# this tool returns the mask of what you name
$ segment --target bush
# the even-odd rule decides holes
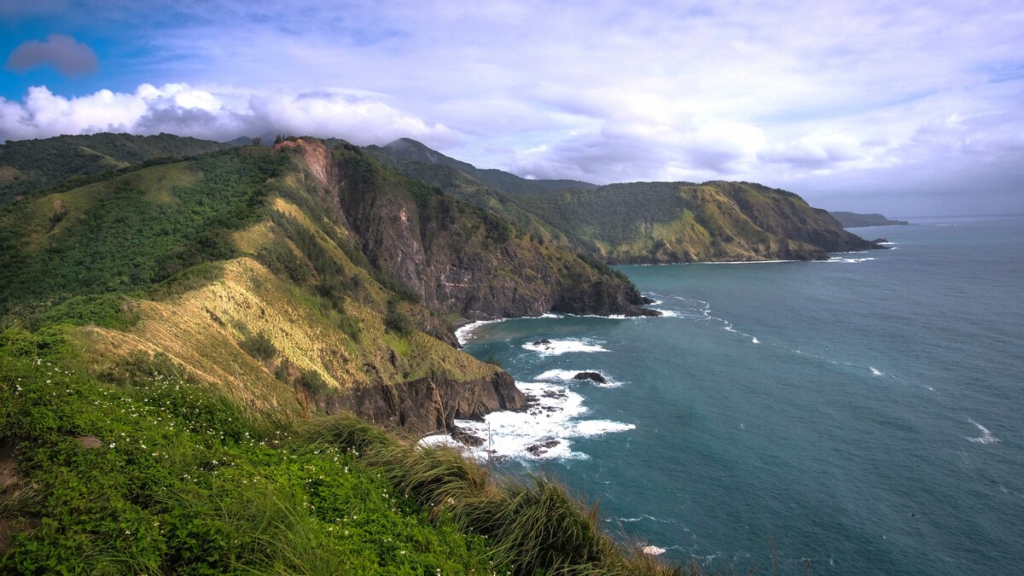
[[[35,319],[34,324],[64,323],[79,326],[93,325],[105,328],[124,330],[136,324],[140,317],[137,304],[123,296],[115,294],[102,295],[76,296],[48,310]]]
[[[414,329],[414,324],[410,318],[399,306],[397,302],[393,301],[389,301],[387,311],[384,320],[385,328],[394,333],[405,336],[411,334]]]
[[[320,374],[313,370],[302,370],[297,384],[314,396],[322,396],[328,392],[329,387]]]
[[[270,338],[262,331],[254,335],[250,336],[241,341],[239,345],[247,354],[256,359],[262,361],[266,361],[270,360],[276,356],[278,351]]]

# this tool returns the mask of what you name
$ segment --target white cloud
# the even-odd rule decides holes
[[[851,136],[844,134],[825,134],[823,135],[807,135],[793,142],[772,145],[759,154],[759,158],[765,162],[787,164],[794,167],[818,170],[837,168],[850,165],[855,162],[869,159],[864,146]]]
[[[403,136],[418,138],[431,145],[441,147],[453,144],[461,136],[441,124],[430,124],[369,96],[330,90],[299,94],[273,93],[252,93],[236,90],[226,90],[222,93],[194,88],[186,84],[177,83],[158,87],[144,83],[132,93],[117,93],[107,90],[69,99],[52,93],[45,87],[31,87],[22,103],[0,99],[0,133],[13,140],[106,131],[151,134],[166,132],[216,140],[226,140],[242,135],[256,135],[268,132],[345,138],[359,144],[385,143]]]

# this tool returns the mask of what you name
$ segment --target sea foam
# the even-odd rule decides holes
[[[550,340],[544,344],[540,341],[523,344],[522,348],[534,352],[547,356],[561,355],[568,353],[584,353],[609,352],[604,347],[585,339],[562,339]]]
[[[520,390],[527,396],[528,406],[525,412],[500,411],[488,414],[483,421],[456,420],[455,424],[463,432],[481,439],[484,443],[478,447],[460,447],[479,460],[487,460],[489,445],[492,457],[504,457],[528,460],[551,459],[587,459],[587,454],[572,450],[572,439],[592,437],[635,429],[635,425],[601,419],[588,420],[582,418],[587,412],[583,397],[564,386],[547,383],[516,383]],[[434,435],[420,440],[422,445],[451,444],[455,441],[446,435]]]
[[[490,324],[503,322],[512,318],[502,318],[500,319],[475,321],[466,324],[455,330],[455,335],[460,345],[465,345],[469,340],[472,334],[477,328]],[[556,319],[563,318],[563,315],[548,313],[537,316],[530,316],[519,319]]]
[[[500,322],[502,322],[506,319],[497,319],[495,320],[482,320],[469,323],[455,330],[455,335],[460,345],[464,346],[468,341],[473,331],[482,326]]]
[[[596,370],[587,369],[583,370],[575,370],[551,369],[535,376],[535,380],[546,382],[551,382],[577,384],[587,384],[605,388],[616,388],[622,386],[622,382],[615,381],[607,375]],[[575,379],[574,376],[582,372],[595,372],[600,374],[608,382],[604,383],[600,383],[587,379]]]
[[[966,437],[967,440],[974,443],[989,444],[999,442],[999,439],[993,436],[992,434],[987,428],[968,417],[967,420],[978,428],[982,432],[982,436],[978,437]]]
[[[817,262],[832,263],[850,263],[854,264],[858,263],[862,263],[875,260],[875,257],[853,258],[849,258],[840,256],[831,257],[826,260],[819,261]]]

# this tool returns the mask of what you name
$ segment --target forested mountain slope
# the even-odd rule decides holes
[[[163,134],[152,136],[138,136],[127,134],[100,133],[93,135],[66,135],[47,139],[10,141],[0,145],[0,205],[36,190],[51,186],[74,176],[89,176],[112,169],[125,167],[156,158],[172,156],[185,157],[224,149],[229,145],[192,138]]]
[[[510,173],[495,169],[480,169],[468,163],[451,158],[426,146],[419,142],[408,138],[403,138],[390,143],[383,147],[369,146],[366,151],[378,159],[385,155],[402,161],[451,167],[471,177],[484,185],[496,190],[511,194],[552,192],[572,188],[592,188],[597,186],[586,182],[565,179],[551,180],[534,180],[522,178]]]

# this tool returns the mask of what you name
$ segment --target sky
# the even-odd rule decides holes
[[[0,141],[106,131],[155,134],[163,132],[219,140],[270,133],[338,137],[363,146],[411,137],[454,158],[532,178],[570,178],[593,182],[741,180],[792,190],[819,207],[906,216],[1024,213],[1024,0],[959,0],[603,1],[417,1],[69,0],[0,0]]]

